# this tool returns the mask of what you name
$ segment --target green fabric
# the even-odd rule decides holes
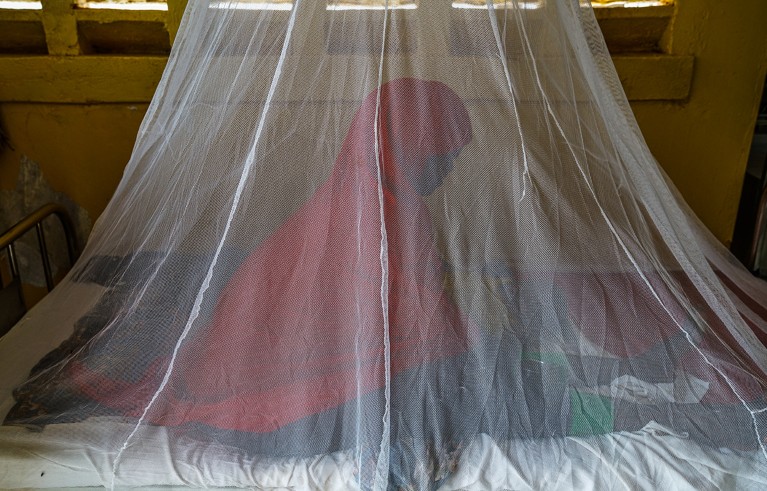
[[[570,389],[571,415],[570,429],[568,433],[571,436],[588,436],[608,433],[613,431],[614,425],[613,409],[611,399],[594,394],[582,393],[575,389]]]
[[[589,436],[610,433],[614,428],[614,420],[612,399],[594,394],[580,392],[576,389],[570,388],[570,424],[568,435],[573,436]],[[523,359],[535,361],[555,367],[569,367],[569,361],[563,353],[551,352],[540,352],[530,351],[523,353]],[[567,376],[563,371],[562,376]]]

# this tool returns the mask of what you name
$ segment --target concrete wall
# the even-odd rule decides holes
[[[5,103],[0,106],[0,115],[11,147],[0,152],[0,189],[16,189],[24,159],[39,164],[45,180],[57,191],[65,194],[82,207],[92,219],[96,219],[104,209],[120,179],[124,165],[128,161],[139,125],[146,110],[146,104],[100,104],[96,105],[25,103]]]

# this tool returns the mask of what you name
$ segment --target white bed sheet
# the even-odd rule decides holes
[[[439,491],[510,490],[567,490],[582,489],[605,490],[712,490],[716,489],[767,490],[767,464],[761,454],[705,448],[652,422],[638,432],[623,432],[595,437],[516,441],[499,443],[484,435],[478,436],[463,452],[452,474],[443,483]],[[355,490],[356,466],[351,454],[342,452],[305,459],[268,460],[248,458],[222,445],[177,441],[171,446],[167,429],[147,426],[139,440],[125,451],[115,479],[116,489],[140,486],[162,489],[178,486],[197,488],[217,486],[262,489],[342,491]],[[101,451],[95,444],[113,443],[111,439],[124,436],[130,425],[105,418],[82,423],[47,426],[45,444],[38,433],[15,427],[0,427],[0,484],[4,489],[81,488],[111,485],[115,453]]]
[[[352,460],[343,452],[306,459],[246,459],[240,453],[221,445],[178,440],[171,446],[169,433],[164,427],[144,426],[139,436],[123,453],[114,481],[117,488],[142,486],[239,487],[339,490],[353,489],[354,464]],[[45,438],[40,438],[41,434],[17,427],[0,427],[0,486],[7,488],[39,488],[111,486],[113,477],[112,468],[117,452],[133,425],[104,418],[81,423],[49,425],[45,430]],[[116,451],[104,452],[102,448],[110,448]]]

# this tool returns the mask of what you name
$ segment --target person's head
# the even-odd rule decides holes
[[[436,189],[451,170],[455,159],[461,149],[472,140],[472,128],[466,107],[453,90],[443,83],[412,78],[403,78],[390,81],[368,96],[358,111],[346,141],[343,153],[357,162],[364,161],[374,173],[376,162],[381,164],[383,182],[387,189],[398,196],[419,194],[423,196],[429,195]],[[374,136],[374,120],[378,113],[378,145],[376,146]],[[375,158],[374,148],[379,149],[379,159]]]
[[[440,82],[407,78],[392,81],[382,86],[380,112],[382,126],[385,130],[383,141],[387,146],[389,160],[393,160],[394,165],[385,161],[384,168],[387,187],[398,195],[402,186],[408,186],[421,196],[429,195],[440,186],[453,167],[454,161],[463,147],[471,141],[472,133],[468,112],[459,97],[447,86]]]

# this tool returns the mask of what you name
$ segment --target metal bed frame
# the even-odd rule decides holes
[[[54,280],[43,227],[43,221],[48,217],[55,214],[64,230],[70,267],[74,264],[78,256],[78,247],[72,221],[67,211],[61,204],[49,203],[39,208],[18,222],[0,235],[0,253],[7,250],[7,256],[10,273],[10,282],[0,288],[0,337],[9,331],[23,316],[27,311],[22,289],[22,284],[18,259],[14,243],[32,229],[36,231],[48,293],[54,288]]]

